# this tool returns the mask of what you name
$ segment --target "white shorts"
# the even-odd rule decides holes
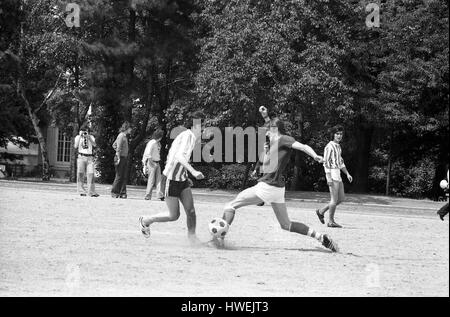
[[[253,187],[255,191],[256,196],[257,196],[266,203],[268,204],[275,203],[285,203],[285,187],[278,187],[272,186],[264,182],[259,182],[258,184]]]
[[[341,170],[340,169],[336,169],[334,168],[332,169],[331,170],[331,177],[333,181],[342,182],[341,174]]]

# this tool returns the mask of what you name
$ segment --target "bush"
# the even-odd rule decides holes
[[[246,171],[246,165],[242,164],[234,164],[230,165],[224,165],[221,167],[215,167],[210,165],[197,167],[195,167],[205,175],[205,179],[200,181],[194,180],[195,187],[209,188],[214,189],[227,189],[231,190],[236,189],[241,189],[242,183],[243,183]],[[256,180],[250,180],[249,178],[248,185],[249,186],[256,184]]]
[[[429,195],[432,189],[435,170],[435,164],[429,158],[425,158],[409,168],[404,168],[405,165],[400,162],[396,162],[392,167],[391,190],[392,195],[414,198],[423,198]]]

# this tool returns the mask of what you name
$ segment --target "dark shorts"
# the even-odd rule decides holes
[[[167,178],[163,173],[161,180],[161,192],[165,194],[163,195],[166,197],[173,197],[180,198],[182,191],[188,188],[190,188],[190,185],[188,180],[180,182],[167,179]]]

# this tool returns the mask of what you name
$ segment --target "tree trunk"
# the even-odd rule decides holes
[[[248,183],[249,173],[251,169],[252,165],[251,163],[248,163],[246,166],[244,177],[241,187],[241,191],[242,190],[246,189]]]
[[[369,161],[372,138],[374,130],[372,126],[367,126],[361,125],[356,135],[356,160],[354,177],[355,181],[353,187],[353,191],[359,193],[364,193],[368,192]]]
[[[386,188],[385,195],[388,196],[389,196],[390,188],[390,182],[392,163],[392,158],[393,136],[393,132],[391,132],[388,157],[387,175],[386,184]]]

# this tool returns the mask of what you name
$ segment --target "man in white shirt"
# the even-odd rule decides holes
[[[94,136],[90,134],[89,128],[87,124],[84,124],[80,129],[79,135],[76,136],[74,142],[74,147],[78,150],[77,169],[77,191],[80,196],[84,196],[99,197],[95,190],[94,173],[94,162],[93,149],[96,145]],[[85,174],[87,175],[87,179],[88,193],[84,188],[83,183]]]
[[[159,129],[153,133],[152,138],[147,144],[142,158],[143,170],[144,175],[148,175],[148,179],[146,191],[145,200],[151,200],[152,192],[154,186],[156,185],[157,199],[164,200],[164,196],[161,190],[161,178],[160,155],[161,146],[160,142],[163,136],[163,131]]]
[[[141,232],[146,238],[150,238],[150,226],[155,223],[173,222],[179,219],[180,215],[180,208],[179,203],[181,202],[186,212],[187,220],[188,238],[194,244],[199,242],[196,236],[196,215],[191,187],[191,183],[188,177],[188,172],[194,177],[199,180],[204,179],[204,175],[199,171],[195,170],[189,162],[196,143],[201,142],[201,129],[198,127],[192,130],[188,129],[178,135],[172,143],[167,159],[161,182],[161,189],[164,194],[168,212],[163,212],[149,217],[145,216],[139,217],[139,223]],[[186,119],[185,127],[191,128],[194,119],[204,119],[204,115],[200,112],[195,112]]]

